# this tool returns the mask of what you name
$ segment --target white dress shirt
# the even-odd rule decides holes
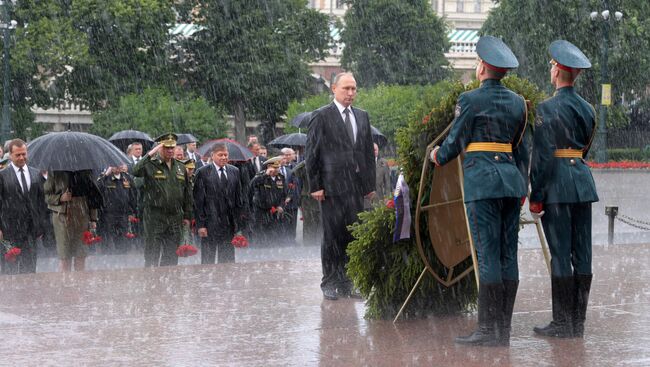
[[[21,174],[18,167],[11,163],[11,167],[12,166],[14,170],[19,183],[23,192],[28,192],[31,187],[30,174],[27,165],[23,165],[23,172],[26,180],[27,186],[27,190],[23,187],[22,186]]]
[[[356,142],[357,132],[358,131],[355,116],[352,110],[352,106],[349,106],[348,108],[350,112],[349,115],[352,127],[354,139],[354,142]],[[342,119],[345,123],[346,115],[344,111],[346,108],[335,99],[334,98],[334,102],[338,109],[340,113]]]

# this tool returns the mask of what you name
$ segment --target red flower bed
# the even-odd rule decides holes
[[[394,209],[395,208],[395,204],[393,199],[390,199],[386,201],[386,207],[390,209]]]
[[[589,168],[606,169],[646,169],[650,168],[650,162],[626,161],[599,163],[588,161]]]

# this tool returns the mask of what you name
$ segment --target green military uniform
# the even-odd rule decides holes
[[[591,258],[592,245],[591,232],[591,203],[598,201],[595,184],[589,168],[583,158],[587,155],[596,128],[594,108],[579,96],[572,85],[558,88],[554,96],[538,105],[531,168],[531,211],[537,205],[544,210],[542,223],[551,254],[551,276],[553,304],[553,321],[548,326],[534,329],[538,334],[559,337],[582,336],[588,296],[592,277]],[[590,62],[578,48],[566,41],[556,41],[551,44],[550,49],[555,67],[577,75],[578,70],[591,67]]]
[[[464,197],[471,234],[477,254],[480,284],[479,289],[478,330],[470,336],[457,338],[456,343],[483,345],[508,344],[512,311],[518,285],[517,251],[520,208],[520,199],[527,194],[528,155],[523,135],[526,125],[526,104],[524,99],[502,85],[499,79],[491,79],[487,73],[479,88],[459,95],[453,124],[449,134],[439,149],[434,150],[434,159],[438,165],[443,165],[455,158],[464,151],[466,156],[463,163],[464,185]],[[507,70],[519,66],[516,58],[502,40],[484,35],[477,44],[477,52],[483,63],[482,70],[491,69],[503,76]]]
[[[192,209],[193,205],[191,189],[191,184],[184,165],[180,161],[172,159],[170,167],[159,157],[152,157],[145,155],[133,168],[134,176],[142,178],[142,185],[143,216],[145,236],[145,267],[177,265],[178,261],[176,250],[183,238],[183,219],[188,220],[192,219]],[[165,147],[173,147],[176,143],[176,136],[172,134],[167,134],[155,139]]]
[[[320,207],[318,202],[310,195],[311,190],[307,176],[305,161],[303,159],[294,169],[294,175],[300,179],[301,185],[301,209],[303,220],[303,243],[308,244],[318,244],[322,236],[322,232],[320,228]]]

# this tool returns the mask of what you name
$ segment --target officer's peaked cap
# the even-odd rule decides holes
[[[555,40],[549,47],[549,51],[553,60],[562,65],[568,68],[577,69],[588,69],[592,66],[589,60],[580,49],[570,42],[565,40]]]
[[[519,65],[517,58],[508,46],[499,38],[491,36],[481,36],[476,47],[476,51],[480,59],[486,63],[496,68],[503,69],[513,69],[518,67]]]

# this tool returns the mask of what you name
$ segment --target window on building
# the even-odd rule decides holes
[[[457,7],[456,11],[460,13],[464,12],[464,0],[457,0]]]
[[[474,3],[474,12],[477,13],[481,13],[481,0],[475,0]]]
[[[344,5],[344,4],[343,0],[336,0],[336,8],[339,9],[343,9]]]

